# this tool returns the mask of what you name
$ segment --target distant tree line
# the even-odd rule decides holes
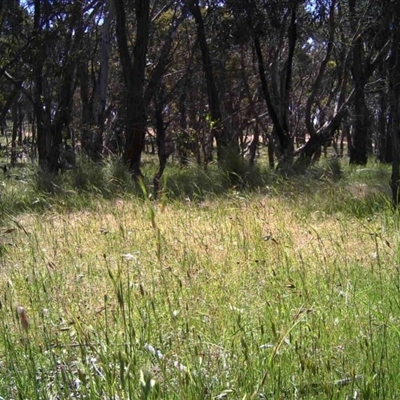
[[[259,146],[266,146],[270,166],[307,166],[317,161],[323,149],[332,144],[338,157],[348,156],[350,164],[365,165],[370,157],[392,165],[393,201],[399,202],[399,181],[400,123],[399,119],[400,75],[400,13],[397,1],[353,0],[4,0],[0,4],[0,132],[8,137],[0,150],[9,149],[11,164],[16,163],[21,146],[46,173],[57,174],[64,151],[81,151],[96,161],[111,154],[120,155],[135,176],[141,176],[141,156],[147,145],[151,143],[159,158],[159,169],[153,180],[157,186],[169,157],[173,152],[183,166],[192,158],[204,167],[215,159],[222,168],[228,168],[231,157],[248,157],[251,166],[257,161]]]

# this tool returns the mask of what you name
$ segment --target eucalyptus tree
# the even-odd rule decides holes
[[[187,96],[189,78],[188,67],[191,63],[190,57],[186,51],[186,45],[188,22],[185,18],[189,9],[185,8],[178,18],[179,8],[171,8],[153,20],[152,44],[149,48],[148,57],[148,63],[157,63],[161,53],[165,54],[165,70],[159,78],[157,86],[152,89],[152,100],[148,105],[147,111],[149,119],[150,128],[149,137],[156,136],[152,138],[156,146],[159,163],[158,169],[153,178],[155,198],[161,189],[160,181],[166,166],[169,157],[179,145],[187,146],[181,142],[182,136],[180,131],[187,121],[181,121],[180,115],[179,100],[182,95]],[[166,48],[166,38],[169,38],[169,43]],[[171,48],[167,55],[167,48]],[[175,20],[175,25],[170,23]]]
[[[346,1],[331,0],[312,2],[309,12],[314,15],[315,20],[321,19],[326,21],[326,34],[321,43],[326,46],[325,56],[320,65],[317,77],[314,82],[307,102],[306,113],[306,124],[310,138],[305,145],[296,150],[295,154],[304,158],[309,162],[321,146],[330,141],[337,131],[341,128],[352,126],[352,133],[348,132],[347,139],[351,163],[358,164],[365,164],[368,158],[367,151],[368,144],[369,118],[365,89],[370,80],[372,74],[383,61],[388,49],[389,38],[383,39],[387,33],[388,26],[386,22],[385,11],[383,4],[370,1],[352,0]],[[326,97],[325,105],[321,108],[315,106],[315,98],[322,95]],[[335,71],[331,83],[328,87],[324,84],[332,71],[332,66]],[[325,121],[316,126],[315,121],[319,122],[320,111],[324,111]]]
[[[42,169],[51,173],[55,173],[59,170],[60,153],[63,137],[70,137],[70,125],[72,117],[74,95],[77,84],[77,66],[82,55],[83,33],[87,18],[91,18],[96,1],[65,1],[33,0],[33,41],[31,57],[34,87],[32,99],[37,123],[37,141],[39,164]]]
[[[386,62],[381,62],[376,69],[372,78],[376,83],[375,95],[372,98],[371,109],[376,111],[371,113],[372,123],[375,131],[374,140],[376,155],[378,160],[383,163],[391,163],[393,154],[392,149],[392,142],[389,128],[388,119],[390,102],[388,96],[388,81],[389,74]]]
[[[368,159],[368,130],[370,115],[366,102],[365,88],[373,72],[385,56],[389,47],[389,38],[386,39],[386,43],[382,43],[382,34],[387,35],[388,31],[387,21],[385,17],[387,8],[384,2],[380,2],[359,0],[348,0],[349,20],[349,28],[351,35],[352,57],[351,72],[354,90],[354,97],[353,101],[354,109],[354,132],[350,149],[350,163],[357,164],[366,164]]]
[[[257,59],[260,87],[264,101],[274,128],[274,135],[277,140],[276,152],[279,158],[286,163],[291,163],[293,157],[294,147],[293,137],[290,125],[290,101],[293,84],[293,64],[295,51],[298,39],[298,20],[303,8],[303,2],[294,0],[282,1],[271,0],[267,1],[248,0],[242,1],[231,0],[227,1],[237,23],[236,28],[236,35],[242,35],[242,41],[253,48]]]
[[[379,161],[388,163],[392,162],[392,139],[389,128],[390,102],[389,83],[390,77],[388,60],[392,51],[391,46],[393,36],[392,27],[392,5],[388,2],[388,6],[383,8],[379,20],[379,25],[376,23],[370,25],[367,37],[374,46],[378,55],[376,57],[376,66],[366,86],[366,103],[369,110],[368,126],[370,127],[368,134],[373,128],[373,135],[368,137],[368,144],[372,139],[374,142],[376,155]],[[379,4],[373,4],[374,14],[375,8],[379,7]],[[378,53],[379,48],[385,50]],[[365,47],[369,48],[370,44]]]
[[[94,158],[98,158],[102,152],[102,147],[104,138],[105,122],[107,114],[107,110],[109,94],[108,86],[109,80],[110,59],[111,47],[111,32],[114,19],[114,5],[113,0],[107,0],[104,5],[103,18],[103,22],[101,32],[101,38],[99,62],[99,69],[97,77],[95,81],[94,99],[95,103],[93,108],[93,112],[97,126],[97,130],[91,140],[91,150]]]
[[[140,166],[141,162],[141,156],[144,146],[147,121],[147,109],[164,73],[168,67],[173,40],[180,24],[185,19],[187,12],[187,5],[172,1],[160,2],[148,0],[134,0],[133,5],[133,15],[129,14],[130,7],[128,7],[129,2],[122,0],[114,0],[116,20],[116,33],[124,86],[125,133],[126,137],[124,156],[125,161],[135,176],[139,177],[142,175]],[[172,9],[169,28],[164,35],[160,53],[157,59],[148,62],[149,48],[152,44],[152,39],[154,31],[154,22],[164,14]]]
[[[79,53],[77,60],[76,83],[78,87],[79,99],[76,96],[74,107],[76,109],[80,108],[81,113],[74,123],[79,132],[78,138],[82,150],[96,160],[101,152],[101,143],[94,146],[95,138],[95,134],[97,126],[102,128],[104,124],[104,116],[100,119],[97,113],[97,107],[99,100],[99,81],[107,83],[107,77],[100,79],[104,69],[107,71],[108,63],[107,57],[105,60],[98,54],[104,52],[104,46],[108,52],[109,41],[105,47],[101,38],[101,31],[105,35],[109,33],[110,18],[107,12],[107,2],[98,2],[96,6],[91,12],[92,18],[80,18],[77,24],[76,30],[76,34],[80,39],[81,43]]]
[[[0,2],[0,52],[2,56],[0,62],[0,126],[4,128],[6,125],[6,120],[11,110],[15,113],[19,113],[21,107],[16,104],[21,104],[21,91],[25,82],[25,77],[30,74],[26,56],[30,43],[30,22],[28,14],[24,6],[17,0],[8,0]],[[19,120],[18,116],[14,115],[13,118]]]
[[[230,153],[229,149],[234,149],[234,142],[230,140],[229,133],[222,121],[221,109],[219,95],[214,77],[213,64],[210,54],[205,27],[199,0],[188,0],[187,2],[191,13],[195,21],[197,29],[197,36],[200,49],[202,56],[202,64],[207,91],[208,105],[209,110],[208,121],[210,129],[211,138],[215,138],[217,146],[217,159],[220,164],[224,164],[228,157],[233,157]]]
[[[353,97],[355,91],[349,91],[348,78],[349,52],[348,47],[340,30],[340,23],[341,10],[340,1],[336,0],[316,1],[309,5],[307,12],[310,18],[310,26],[314,28],[316,33],[311,33],[308,39],[308,44],[304,47],[307,58],[320,54],[316,59],[316,65],[310,64],[308,68],[309,84],[308,94],[304,111],[305,125],[309,138],[306,143],[295,151],[295,155],[299,156],[300,162],[308,164],[319,154],[321,147],[331,140],[335,133],[340,127],[343,120],[347,115],[348,110],[347,106]],[[317,71],[314,77],[311,70],[313,68]]]
[[[390,5],[389,9],[391,18],[389,18],[391,35],[391,43],[388,61],[389,77],[389,91],[390,113],[390,130],[393,146],[393,155],[392,168],[391,185],[393,202],[397,207],[400,202],[400,115],[400,67],[400,11],[396,1],[389,1]]]

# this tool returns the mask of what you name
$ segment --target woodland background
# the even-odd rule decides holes
[[[400,392],[400,239],[399,186],[400,10],[399,1],[351,0],[204,0],[0,0],[0,201],[0,399],[137,399],[240,400],[261,399],[397,399]]]
[[[97,162],[110,155],[120,157],[135,177],[142,176],[141,159],[143,150],[158,154],[159,167],[153,178],[156,194],[168,157],[173,155],[182,167],[192,160],[205,167],[215,159],[221,168],[235,174],[240,160],[245,158],[251,167],[258,162],[260,148],[265,147],[269,166],[286,171],[303,169],[318,161],[321,151],[331,144],[337,157],[349,157],[350,164],[365,165],[370,157],[392,165],[391,183],[394,203],[398,203],[399,155],[400,10],[396,1],[333,0],[291,1],[266,0],[188,1],[141,0],[91,1],[3,0],[0,4],[0,121],[2,140],[1,149],[9,164],[15,165],[19,157],[32,160],[46,173],[54,174],[74,166],[76,154],[84,154]]]

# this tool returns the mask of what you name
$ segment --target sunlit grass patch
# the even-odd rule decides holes
[[[397,391],[399,288],[399,218],[388,202],[381,181],[357,179],[353,171],[345,168],[339,182],[331,178],[327,167],[317,168],[305,175],[289,177],[265,175],[261,184],[249,190],[239,183],[233,183],[211,166],[207,173],[192,165],[186,170],[168,170],[161,195],[155,202],[148,178],[143,185],[133,183],[121,164],[104,164],[105,190],[93,190],[97,175],[92,172],[83,189],[71,186],[72,170],[60,178],[63,182],[58,193],[44,194],[29,183],[18,183],[18,198],[12,198],[17,182],[5,181],[1,210],[4,216],[0,231],[1,301],[0,368],[0,396],[7,398],[191,398],[347,398],[391,398]],[[364,196],[352,191],[358,185],[368,185]]]
[[[233,188],[226,196],[170,201],[151,202],[132,194],[109,200],[94,197],[90,208],[60,213],[55,208],[40,214],[27,214],[14,217],[12,231],[3,234],[8,241],[1,259],[2,276],[0,358],[5,372],[0,380],[0,395],[27,398],[79,397],[100,398],[240,398],[263,395],[267,397],[338,398],[357,395],[363,398],[378,398],[395,393],[398,337],[398,244],[396,216],[388,209],[372,216],[360,218],[345,212],[345,206],[329,209],[328,204],[344,199],[339,191],[318,192],[321,184],[299,192],[296,183],[283,182],[281,193],[271,188],[268,194],[246,194]],[[30,327],[25,330],[17,307],[24,307]]]

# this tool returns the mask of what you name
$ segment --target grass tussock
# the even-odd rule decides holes
[[[393,399],[400,390],[398,377],[399,315],[399,215],[390,208],[384,192],[377,189],[381,183],[370,176],[357,179],[357,172],[341,169],[341,180],[334,179],[331,165],[312,169],[305,175],[286,178],[259,171],[257,184],[252,190],[211,168],[206,173],[195,167],[167,171],[160,201],[151,201],[149,182],[135,185],[120,164],[101,165],[101,175],[88,173],[76,180],[73,170],[60,177],[59,189],[49,194],[37,189],[29,182],[20,184],[18,207],[1,211],[6,215],[0,231],[0,369],[0,396],[6,398],[175,399],[328,398]],[[357,185],[368,184],[368,191],[359,195],[351,190]],[[6,181],[4,188],[6,205],[13,185]],[[37,196],[36,206],[31,204],[33,193]]]

